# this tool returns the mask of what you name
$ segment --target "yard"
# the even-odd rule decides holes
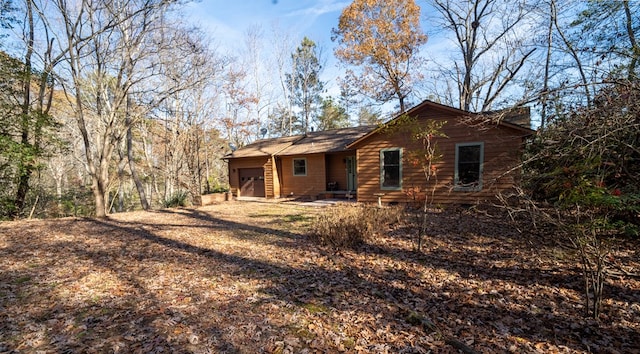
[[[313,218],[324,209],[287,203],[230,202],[193,209],[173,209],[112,215],[106,220],[72,218],[0,223],[0,352],[63,353],[67,352],[300,353],[350,352],[379,353],[457,353],[453,339],[481,352],[550,353],[627,353],[640,351],[640,280],[623,276],[612,278],[606,285],[603,313],[599,322],[583,318],[582,280],[579,266],[569,256],[571,251],[554,248],[527,232],[521,234],[503,219],[465,211],[433,214],[423,253],[414,252],[411,237],[404,228],[391,228],[366,246],[337,252],[309,241],[306,235]],[[640,249],[637,244],[625,244],[614,254],[615,259],[636,273],[640,270]]]

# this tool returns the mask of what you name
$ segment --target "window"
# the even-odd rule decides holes
[[[478,191],[482,189],[482,179],[484,151],[484,143],[462,143],[456,145],[455,168],[455,189],[465,191]]]
[[[299,158],[297,159],[293,159],[293,175],[296,176],[306,176],[307,174],[306,163],[306,159],[304,158]]]
[[[380,188],[383,190],[397,190],[401,189],[402,175],[402,150],[399,148],[393,148],[389,149],[382,149],[380,152]]]

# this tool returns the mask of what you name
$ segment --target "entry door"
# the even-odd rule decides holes
[[[355,191],[357,188],[357,181],[356,164],[356,160],[355,156],[350,156],[346,158],[347,172],[347,190],[351,191]]]
[[[246,168],[239,170],[240,186],[240,196],[259,197],[265,197],[264,172],[262,168]]]

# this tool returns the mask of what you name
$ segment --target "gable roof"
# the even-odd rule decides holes
[[[428,100],[424,100],[419,104],[411,108],[402,114],[398,114],[390,120],[350,143],[347,147],[352,148],[359,143],[376,133],[390,123],[405,115],[411,115],[426,106],[430,106],[436,109],[442,110],[461,116],[467,115],[474,116],[479,116],[483,113],[475,113],[466,111],[456,108],[438,103]],[[527,127],[503,119],[496,123],[497,125],[511,128],[522,132],[526,135],[530,135],[536,132],[535,131]],[[523,115],[522,110],[518,110],[518,120]],[[528,116],[528,107],[526,110]],[[489,114],[487,111],[483,114]]]
[[[346,151],[349,144],[373,130],[376,126],[361,126],[359,127],[353,127],[314,132],[310,132],[306,134],[260,140],[245,146],[225,156],[225,159],[234,158],[271,156],[273,155],[284,156],[319,153],[325,153]]]

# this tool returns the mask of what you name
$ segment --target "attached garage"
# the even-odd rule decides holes
[[[285,197],[309,197],[314,198],[325,194],[331,181],[333,186],[332,191],[355,191],[356,187],[355,150],[346,149],[346,145],[370,132],[375,126],[368,126],[337,129],[320,132],[312,132],[302,135],[282,137],[257,141],[241,148],[225,156],[228,163],[230,189],[235,196],[275,198]]]
[[[265,192],[264,169],[262,168],[239,168],[240,194],[241,196],[256,197],[265,197]]]
[[[269,198],[276,198],[280,197],[280,176],[278,175],[276,153],[291,145],[295,141],[301,138],[298,136],[290,136],[273,139],[262,140],[253,143],[233,152],[224,158],[228,161],[229,181],[231,192],[236,196],[262,197]]]

